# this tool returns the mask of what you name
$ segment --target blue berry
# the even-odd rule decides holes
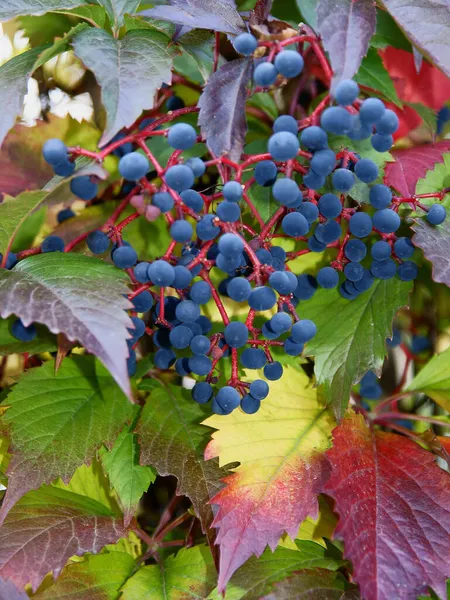
[[[249,56],[253,54],[257,47],[258,43],[256,38],[252,34],[248,33],[242,33],[235,38],[232,43],[236,51],[241,54],[245,56]]]
[[[216,210],[217,216],[224,222],[232,223],[238,221],[241,215],[241,209],[237,203],[228,202],[224,201],[219,204]]]
[[[377,209],[382,209],[387,208],[391,204],[392,200],[392,193],[389,187],[388,187],[383,184],[375,184],[371,189],[369,195],[369,199],[372,206]]]
[[[268,396],[269,390],[269,385],[265,381],[260,379],[256,379],[250,384],[249,393],[253,398],[260,401],[264,399]]]
[[[274,63],[277,70],[280,74],[287,78],[292,78],[298,76],[302,72],[304,65],[304,61],[302,56],[298,52],[291,50],[282,50],[276,57]]]
[[[359,262],[363,260],[367,253],[367,249],[365,245],[362,241],[358,240],[349,240],[346,244],[344,249],[344,253],[346,257],[351,261]]]
[[[382,394],[382,390],[377,380],[375,373],[368,371],[361,380],[360,385],[360,393],[364,398],[375,400],[379,399]]]
[[[271,85],[276,81],[278,74],[276,67],[271,63],[267,62],[263,62],[256,67],[254,71],[254,81],[257,86],[267,87]]]
[[[187,220],[181,219],[173,222],[170,228],[170,234],[173,240],[181,243],[186,242],[190,240],[193,234],[193,227]]]
[[[238,407],[240,403],[240,398],[239,394],[236,389],[230,386],[225,386],[219,390],[215,398],[216,401],[221,408],[227,411],[232,410]]]
[[[304,347],[304,343],[299,343],[295,341],[291,338],[287,338],[289,339],[285,340],[283,348],[285,353],[290,356],[296,356],[300,355],[303,351]]]
[[[296,157],[299,148],[299,141],[296,135],[289,132],[284,131],[273,134],[269,139],[268,146],[268,151],[275,161],[285,161]]]
[[[341,214],[342,210],[342,205],[340,199],[336,195],[329,193],[325,193],[320,199],[318,203],[318,207],[321,214],[325,217],[329,219],[333,219],[337,217]]]
[[[296,322],[293,326],[291,330],[291,337],[296,343],[300,343],[304,344],[311,340],[317,333],[317,328],[313,321],[308,319],[304,319]]]
[[[358,282],[354,282],[355,287],[358,292],[362,292],[366,291],[370,288],[374,281],[374,278],[370,271],[366,269],[364,269],[364,274],[362,278]]]
[[[246,348],[241,355],[241,363],[244,368],[253,369],[259,369],[263,367],[266,363],[267,359],[263,350],[258,348]]]
[[[445,207],[439,204],[433,204],[429,209],[427,213],[426,217],[429,223],[433,225],[439,225],[445,220],[446,216],[446,211]]]
[[[368,214],[361,212],[357,212],[351,216],[349,223],[349,227],[350,231],[354,236],[358,238],[362,238],[367,237],[371,233],[372,229],[372,220]]]
[[[324,186],[325,182],[325,176],[321,175],[317,175],[312,169],[303,177],[303,182],[306,187],[314,190],[318,190]]]
[[[336,241],[340,238],[341,234],[341,228],[340,224],[333,220],[330,220],[325,222],[318,225],[315,230],[314,237],[321,243],[327,245]]]
[[[326,289],[330,289],[336,287],[339,282],[339,274],[334,268],[330,267],[324,267],[320,269],[317,275],[317,281],[320,286]]]
[[[36,328],[34,324],[32,324],[26,327],[20,319],[17,319],[12,325],[11,332],[14,337],[20,341],[25,342],[29,342],[36,338],[37,334]]]
[[[187,166],[192,170],[195,177],[200,177],[204,174],[206,170],[206,166],[203,160],[197,157],[192,157],[187,160],[185,164]]]
[[[412,337],[411,346],[411,350],[413,354],[419,354],[430,348],[431,346],[430,340],[426,336],[420,335],[416,335]]]
[[[178,110],[185,107],[185,103],[182,98],[179,97],[175,95],[173,95],[167,99],[166,104],[165,102],[166,109],[168,112],[176,110]]]
[[[352,115],[352,127],[351,131],[347,134],[350,139],[355,140],[363,140],[369,138],[372,134],[372,126],[368,124],[362,123],[358,115]]]
[[[242,197],[242,187],[240,183],[236,181],[230,181],[225,184],[222,192],[225,199],[230,202],[238,202]]]
[[[308,300],[313,296],[316,291],[317,287],[317,282],[315,278],[311,275],[307,274],[303,274],[296,277],[298,282],[297,287],[294,291],[294,296],[300,300]]]
[[[318,253],[323,252],[326,248],[327,244],[322,242],[317,239],[315,235],[312,235],[308,240],[308,248],[311,252],[315,252]]]
[[[300,143],[304,146],[309,150],[313,151],[325,149],[328,145],[327,134],[323,128],[316,126],[310,126],[302,131],[300,137]]]
[[[243,251],[244,247],[244,243],[242,239],[239,235],[232,233],[226,233],[219,238],[218,247],[220,252],[225,256],[237,256]]]
[[[209,351],[210,347],[210,339],[203,335],[199,334],[192,338],[190,343],[190,347],[193,353],[197,355],[204,355]]]
[[[251,308],[258,311],[262,311],[271,309],[276,303],[276,294],[271,288],[262,286],[254,288],[249,296],[248,303]]]
[[[317,206],[311,202],[302,202],[297,211],[305,217],[309,224],[311,224],[317,220],[319,215],[319,210]]]
[[[400,280],[405,281],[411,281],[417,278],[418,272],[418,267],[414,262],[410,261],[406,261],[401,264],[398,267],[397,273]]]
[[[147,312],[153,305],[153,298],[150,292],[145,290],[136,295],[132,300],[133,305],[136,312],[141,313]]]
[[[204,281],[198,281],[191,286],[190,293],[190,297],[195,303],[200,304],[206,304],[210,300],[211,296],[211,290],[208,284]]]
[[[72,175],[75,171],[75,163],[70,161],[68,157],[64,162],[59,163],[53,166],[54,173],[59,176],[64,177],[68,177]]]
[[[292,293],[297,286],[297,280],[294,275],[291,280],[287,272],[281,271],[274,271],[269,278],[269,285],[279,293],[285,295]]]
[[[373,227],[382,233],[392,233],[396,231],[400,226],[400,218],[398,214],[391,209],[386,208],[375,212],[372,218],[373,222]]]
[[[171,286],[174,282],[175,278],[175,274],[174,267],[164,260],[160,259],[153,262],[148,268],[148,276],[154,285],[157,285],[162,287]]]
[[[339,292],[341,296],[348,300],[354,300],[359,294],[360,293],[356,288],[354,283],[347,281],[346,281],[341,284],[339,288]]]
[[[350,170],[343,168],[335,170],[332,176],[332,184],[334,188],[338,191],[343,192],[348,192],[353,186],[355,182],[355,178],[353,173]]]
[[[244,323],[237,321],[235,321],[230,323],[225,327],[224,332],[224,337],[227,344],[232,348],[239,348],[243,346],[247,343],[248,337],[248,330]]]
[[[330,174],[333,170],[336,164],[336,155],[332,150],[328,149],[323,149],[315,152],[310,162],[310,167],[317,175],[326,176]]]
[[[70,189],[72,193],[82,200],[87,201],[91,200],[97,196],[98,190],[98,184],[91,181],[91,177],[86,175],[77,177],[71,180],[70,185]]]
[[[386,109],[382,116],[375,124],[377,133],[383,135],[387,135],[394,134],[398,129],[399,125],[399,121],[398,117],[395,112],[389,109]]]
[[[185,205],[192,209],[194,212],[198,213],[202,211],[204,207],[203,197],[197,191],[190,189],[188,189],[181,192],[180,196],[183,201]]]
[[[129,356],[127,360],[127,369],[129,377],[131,377],[135,375],[137,368],[137,360],[136,353],[133,349],[129,351]]]
[[[276,333],[285,333],[291,329],[292,325],[292,319],[287,313],[283,312],[279,312],[273,316],[270,320],[269,324],[271,329]]]
[[[152,204],[158,208],[159,208],[162,213],[166,213],[172,209],[174,205],[174,200],[168,192],[158,192],[153,195],[152,200]]]
[[[235,277],[228,282],[227,289],[228,296],[233,300],[237,302],[247,301],[251,292],[251,285],[247,279]]]
[[[271,246],[269,251],[271,255],[274,259],[277,259],[283,262],[286,260],[286,252],[282,247],[278,246]]]
[[[45,142],[43,149],[43,156],[45,161],[52,166],[57,165],[66,161],[68,157],[68,149],[66,145],[61,140],[57,139],[50,139]]]
[[[162,348],[157,351],[154,356],[154,361],[155,365],[158,369],[165,370],[169,369],[174,363],[176,359],[175,353],[171,350],[167,348]]]
[[[377,179],[378,175],[378,166],[371,160],[362,158],[356,163],[355,168],[355,174],[362,182],[367,183],[371,183]]]
[[[62,209],[62,210],[58,212],[57,217],[58,224],[60,224],[69,219],[75,216],[75,213],[70,209]]]
[[[275,120],[273,125],[273,129],[274,133],[282,131],[288,131],[297,136],[298,130],[298,124],[297,120],[293,117],[289,115],[282,115]]]
[[[192,397],[196,402],[200,404],[204,404],[208,402],[211,398],[213,394],[213,389],[210,383],[204,382],[199,382],[194,385],[191,392]]]
[[[399,346],[401,342],[401,331],[398,329],[394,327],[393,330],[392,334],[392,338],[387,338],[386,341],[387,346],[393,348]]]
[[[351,131],[352,127],[352,121],[351,114],[344,108],[339,106],[337,107],[330,107],[324,110],[321,116],[321,126],[326,132],[338,135],[344,135]]]
[[[344,269],[344,273],[348,280],[354,282],[358,281],[363,278],[364,273],[364,269],[359,262],[348,262]]]
[[[137,181],[143,178],[149,170],[150,165],[148,159],[142,154],[138,152],[132,152],[127,154],[120,159],[119,166],[119,172],[124,178],[130,181]]]
[[[275,183],[277,176],[277,166],[273,161],[265,160],[258,163],[255,168],[254,172],[254,176],[257,183],[262,186],[267,187],[271,186]]]
[[[64,241],[61,237],[53,235],[48,237],[43,240],[41,247],[43,253],[52,252],[63,252],[65,247]]]
[[[359,115],[362,123],[373,125],[380,120],[386,110],[384,104],[380,99],[376,98],[368,98],[363,102],[361,106]]]
[[[394,277],[397,269],[396,264],[392,259],[388,258],[388,259],[380,261],[374,261],[371,266],[370,270],[373,276],[378,279],[385,280],[389,279]]]
[[[197,134],[195,130],[191,125],[184,123],[179,123],[170,127],[167,138],[169,145],[173,148],[180,150],[186,150],[194,146],[196,142]]]
[[[110,241],[107,235],[103,231],[97,230],[90,233],[87,238],[87,244],[89,249],[95,254],[101,254],[107,251],[110,245]]]
[[[169,338],[171,343],[174,348],[179,349],[183,349],[188,347],[193,336],[191,329],[185,325],[178,325],[170,331]]]
[[[178,192],[181,192],[190,188],[191,188],[194,182],[194,174],[192,170],[187,165],[178,164],[168,168],[165,174],[165,180],[167,185],[174,190]]]
[[[382,135],[377,133],[372,136],[371,141],[372,146],[376,151],[381,153],[389,151],[393,145],[394,141],[392,135]]]
[[[397,257],[401,259],[407,259],[412,257],[414,253],[415,248],[410,239],[405,237],[402,237],[397,239],[397,240],[394,244],[394,250]]]
[[[212,328],[212,324],[210,320],[206,316],[202,315],[194,322],[200,326],[201,332],[204,335],[208,334]]]
[[[260,406],[260,401],[249,394],[245,394],[247,395],[243,396],[240,402],[240,406],[243,412],[247,414],[254,414],[259,410]]]
[[[283,371],[283,366],[277,361],[273,361],[275,362],[270,363],[265,366],[263,371],[266,378],[270,381],[274,381],[278,380],[282,377]]]
[[[124,245],[115,249],[112,254],[112,259],[115,265],[119,268],[124,269],[133,267],[137,261],[137,253],[132,247]]]
[[[371,247],[371,254],[373,259],[378,261],[385,260],[389,258],[391,254],[391,248],[390,244],[385,241],[378,241]]]
[[[305,217],[301,214],[297,212],[293,212],[288,214],[283,218],[282,223],[282,228],[285,234],[291,237],[298,237],[306,235],[309,230],[309,224]]]
[[[359,87],[355,81],[351,80],[341,80],[335,89],[334,96],[336,101],[339,105],[346,106],[351,105],[357,98],[359,94]]]
[[[146,329],[145,324],[143,320],[137,317],[131,317],[132,323],[133,321],[134,328],[129,330],[134,339],[138,339],[144,335]]]
[[[200,309],[198,304],[190,300],[183,300],[176,306],[175,313],[177,319],[183,323],[190,323],[194,322],[200,315]]]
[[[297,202],[300,195],[300,191],[296,182],[292,179],[285,177],[276,181],[272,189],[273,196],[275,200],[288,207],[293,206]]]

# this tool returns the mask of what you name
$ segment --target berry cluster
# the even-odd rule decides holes
[[[401,224],[399,209],[403,203],[426,212],[427,220],[435,226],[445,220],[445,209],[439,203],[428,208],[420,203],[420,197],[406,198],[394,197],[390,188],[378,182],[378,165],[343,146],[337,153],[330,148],[334,136],[346,136],[349,141],[369,139],[376,152],[389,151],[398,125],[397,115],[376,98],[359,99],[360,89],[354,81],[341,81],[332,95],[321,102],[310,117],[299,121],[288,114],[275,119],[265,154],[244,155],[239,163],[215,155],[184,159],[183,152],[192,149],[201,139],[193,125],[181,121],[166,128],[164,124],[198,110],[172,95],[166,103],[168,114],[139,120],[134,128],[120,134],[98,154],[67,146],[59,140],[49,140],[44,146],[44,157],[58,175],[73,176],[75,157],[82,155],[101,161],[111,153],[119,158],[119,171],[123,179],[121,203],[113,218],[103,228],[84,234],[66,247],[58,236],[49,236],[35,252],[68,251],[85,239],[90,252],[101,255],[109,251],[114,264],[128,273],[134,291],[129,296],[135,306],[131,314],[134,328],[130,333],[128,366],[130,375],[134,375],[140,338],[148,334],[157,348],[153,361],[159,370],[174,367],[179,375],[201,378],[192,389],[192,398],[202,404],[212,399],[212,411],[227,415],[239,406],[245,413],[255,413],[270,390],[266,380],[244,381],[241,369],[260,370],[268,381],[279,380],[284,370],[274,353],[281,350],[289,356],[299,356],[316,333],[316,324],[296,313],[300,301],[311,298],[317,288],[338,288],[342,296],[350,301],[369,289],[375,280],[397,277],[408,282],[417,276],[417,264],[411,260],[415,249],[407,237],[396,237]],[[242,34],[233,41],[236,51],[249,57],[259,46],[271,49],[254,70],[254,85],[269,88],[282,78],[298,77],[305,65],[301,53],[283,47],[298,42],[302,36],[279,44],[258,41],[250,34]],[[122,239],[122,230],[135,218],[164,219],[171,236],[170,246],[151,262],[140,261],[136,250]],[[295,274],[288,263],[309,252],[321,252],[334,247],[338,256],[314,275]],[[265,223],[249,196],[253,186],[269,187],[279,207]],[[71,179],[70,188],[75,196],[89,203],[99,196],[99,186],[94,177],[82,176]],[[156,135],[164,136],[173,152],[165,167],[159,163],[144,141]],[[359,205],[351,197],[352,188],[358,181],[370,185],[370,205]],[[230,320],[223,298],[249,309],[245,320]],[[222,327],[214,326],[202,309],[213,301],[223,320]],[[12,330],[17,339],[30,340],[36,333],[33,326],[26,328],[18,320]],[[293,239],[298,250],[288,253],[275,241],[280,238]],[[218,181],[216,188],[205,190],[202,180],[206,172]],[[231,362],[231,375],[223,386],[219,376],[226,371],[223,361]],[[118,223],[114,222],[130,204],[137,211]],[[75,217],[71,208],[59,213],[58,222]],[[5,267],[10,269],[21,256],[8,255]]]

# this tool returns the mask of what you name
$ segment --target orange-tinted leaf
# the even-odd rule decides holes
[[[333,434],[334,445],[327,453],[332,467],[332,473],[324,491],[334,498],[340,519],[335,534],[345,541],[345,556],[353,562],[355,580],[360,586],[364,600],[414,600],[431,586],[442,598],[446,597],[445,579],[450,573],[450,475],[436,465],[434,456],[407,438],[396,434],[369,430],[362,416],[349,413]]]
[[[260,556],[268,544],[273,551],[285,530],[293,539],[296,535],[300,524],[307,516],[318,517],[316,490],[324,475],[323,452],[328,446],[329,435],[333,422],[332,414],[319,397],[316,389],[311,386],[305,374],[289,368],[282,380],[271,383],[271,391],[255,415],[247,415],[240,411],[235,411],[229,416],[212,416],[204,423],[217,429],[206,451],[206,458],[219,457],[221,465],[237,461],[241,463],[234,473],[225,479],[227,486],[210,501],[219,506],[213,525],[219,529],[217,540],[221,550],[219,582],[219,591],[223,591],[233,572],[252,555]]]

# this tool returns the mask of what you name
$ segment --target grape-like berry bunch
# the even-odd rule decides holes
[[[49,140],[44,146],[44,158],[61,177],[74,176],[74,159],[83,154],[100,162],[111,153],[118,157],[123,195],[113,219],[99,229],[78,237],[68,248],[58,236],[49,236],[36,252],[69,251],[85,239],[92,254],[109,256],[118,268],[127,270],[133,290],[129,296],[133,304],[128,366],[130,375],[135,374],[140,340],[149,335],[156,349],[153,364],[162,371],[173,367],[180,376],[193,376],[192,398],[200,404],[212,400],[212,411],[225,416],[240,406],[245,413],[255,413],[269,391],[269,382],[282,378],[283,367],[276,353],[298,357],[316,334],[316,324],[301,316],[301,302],[312,297],[317,288],[336,288],[349,302],[368,290],[376,279],[414,280],[419,269],[412,259],[415,249],[408,237],[398,237],[403,205],[424,212],[430,224],[439,225],[445,218],[445,209],[438,202],[430,207],[422,205],[419,196],[404,198],[394,196],[391,189],[380,182],[377,163],[351,150],[353,141],[369,140],[374,151],[382,153],[390,150],[399,120],[377,97],[360,98],[360,89],[354,81],[344,80],[303,120],[285,114],[276,119],[264,154],[243,154],[239,162],[212,153],[186,159],[185,154],[203,140],[193,125],[179,120],[199,110],[170,95],[165,115],[159,108],[119,135],[99,153],[66,147],[61,140]],[[266,47],[264,58],[259,60],[253,74],[253,90],[260,91],[300,75],[305,64],[301,53],[284,47],[302,41],[302,35],[280,43],[260,42],[248,32],[234,39],[235,50],[245,56]],[[134,247],[122,239],[122,231],[136,218],[151,220],[164,219],[172,242],[151,262],[141,261]],[[335,259],[315,273],[298,275],[290,264],[305,254],[322,252],[333,247]],[[99,197],[99,185],[93,176],[75,176],[70,183],[72,194],[88,203]],[[269,218],[264,221],[251,198],[254,187],[270,188],[276,207]],[[144,143],[154,136],[164,136],[173,153],[163,166]],[[12,330],[17,339],[30,340],[36,333],[33,324],[26,329],[18,320]],[[361,184],[368,186],[368,203],[357,203],[352,196],[352,189]],[[58,216],[59,222],[75,218],[73,210],[65,208]],[[295,240],[295,250],[287,253],[280,242],[284,239]],[[223,325],[212,325],[211,305],[220,316]],[[205,174],[218,181],[215,186],[204,189]],[[21,255],[9,255],[5,267],[12,268]],[[131,205],[136,211],[117,223],[122,212]],[[327,61],[317,42],[311,42],[322,62]],[[252,379],[251,370],[261,373]]]

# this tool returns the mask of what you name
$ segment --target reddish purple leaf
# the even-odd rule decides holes
[[[335,77],[333,78],[335,83],[342,79],[352,78],[358,70],[363,57],[367,54],[370,40],[376,30],[376,10],[375,3],[371,0],[320,0],[317,6],[318,26],[325,48],[329,54]]]
[[[426,175],[427,171],[433,168],[436,163],[443,162],[443,156],[450,148],[450,140],[443,140],[438,143],[409,148],[404,150],[394,150],[392,154],[396,162],[388,162],[385,167],[384,183],[394,188],[404,197],[409,197],[415,194],[417,181]]]
[[[273,0],[258,0],[255,6],[251,12],[249,16],[249,26],[259,25],[263,24],[269,18],[271,9],[272,8]]]
[[[422,249],[425,256],[432,264],[432,276],[433,280],[439,283],[443,283],[450,287],[450,225],[447,219],[441,226],[435,226],[431,225],[426,221],[422,219],[416,221],[412,229],[416,232],[412,239],[414,245]]]
[[[245,30],[245,26],[243,21],[236,9],[234,0],[170,0],[170,5],[165,5],[157,6],[151,9],[143,11],[141,15],[148,16],[157,19],[166,20],[177,24],[196,28],[220,31],[227,33],[238,34]]]
[[[29,596],[24,592],[18,590],[12,581],[0,579],[0,600],[29,600]]]
[[[333,432],[333,446],[327,453],[333,471],[324,491],[335,500],[335,509],[340,517],[335,534],[345,542],[345,555],[353,562],[355,582],[359,583],[364,600],[416,600],[418,595],[425,594],[430,586],[442,598],[446,598],[446,578],[450,573],[450,475],[435,464],[435,457],[408,438],[396,434],[370,430],[361,416],[350,412]]]
[[[201,127],[202,134],[212,152],[216,155],[228,154],[231,159],[238,161],[243,151],[247,129],[247,124],[245,112],[246,89],[252,75],[252,59],[247,58],[229,62],[223,65],[210,78],[202,94],[198,103],[200,110],[198,121]]]
[[[90,498],[66,490],[48,486],[28,494],[11,510],[0,531],[0,573],[2,577],[10,579],[18,586],[22,587],[30,583],[34,591],[49,571],[56,577],[69,558],[74,555],[80,556],[87,552],[97,553],[107,544],[115,543],[118,539],[127,535],[122,520],[113,514],[109,508]]]

